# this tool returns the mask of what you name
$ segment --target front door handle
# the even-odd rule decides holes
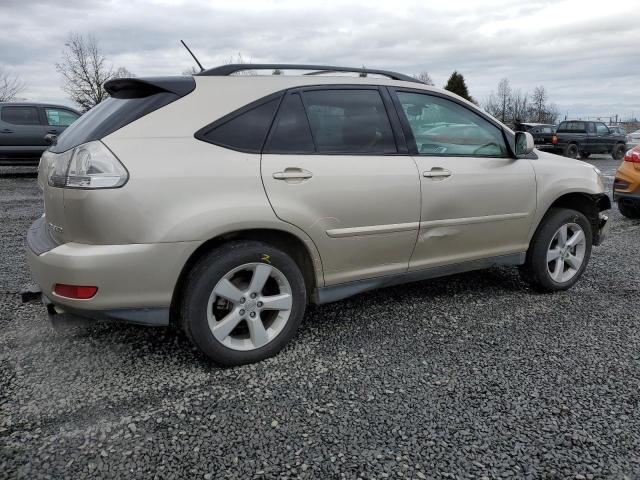
[[[300,181],[312,178],[313,174],[309,171],[304,169],[298,168],[287,168],[283,171],[273,173],[273,178],[279,180],[298,180]]]
[[[59,131],[56,129],[50,129],[46,131],[49,133],[55,134]]]
[[[443,177],[444,178],[448,177],[452,175],[452,173],[450,170],[439,167],[433,167],[431,170],[423,172],[423,176],[425,177],[432,178],[439,178]]]

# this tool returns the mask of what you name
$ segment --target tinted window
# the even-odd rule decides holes
[[[344,90],[318,90],[304,92],[304,99],[313,136],[318,152],[345,153],[372,153],[376,154],[395,153],[397,149],[390,124],[380,93],[376,90],[366,90],[346,89]]]
[[[17,125],[39,125],[40,121],[37,107],[27,106],[4,106],[2,109],[0,118],[5,122]]]
[[[215,144],[237,150],[258,153],[260,152],[273,119],[276,110],[281,98],[276,98],[237,115],[222,123],[205,132],[198,133],[204,140]]]
[[[602,123],[596,123],[596,131],[598,135],[607,135],[610,133],[607,127]]]
[[[423,94],[404,92],[398,92],[398,97],[410,126],[417,145],[418,153],[428,155],[450,155],[502,157],[507,156],[508,152],[501,129],[467,108],[452,101],[439,97]]]
[[[46,117],[48,125],[55,126],[68,126],[72,124],[79,116],[71,111],[60,109],[49,108],[45,108]]]
[[[301,98],[299,94],[295,93],[286,96],[283,101],[274,124],[273,131],[267,147],[265,151],[272,153],[293,153],[314,152],[314,146],[309,125]]]
[[[584,122],[568,121],[570,122],[563,122],[558,126],[558,131],[563,131],[583,133],[586,132],[586,127]]]

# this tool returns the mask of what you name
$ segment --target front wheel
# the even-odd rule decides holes
[[[259,361],[277,354],[294,335],[302,319],[306,305],[306,290],[303,276],[297,264],[284,252],[268,244],[255,241],[240,241],[227,244],[213,250],[198,261],[187,277],[181,308],[181,322],[186,334],[195,345],[216,363],[226,366],[239,365]]]
[[[549,292],[568,289],[574,285],[584,272],[588,263],[592,247],[592,227],[590,221],[581,213],[572,209],[555,208],[549,210],[538,227],[527,252],[525,264],[519,268],[523,279],[538,291]]]
[[[618,201],[618,208],[621,214],[625,217],[631,219],[640,219],[640,202],[636,202],[630,203],[632,202]]]

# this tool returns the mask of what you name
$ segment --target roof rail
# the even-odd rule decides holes
[[[229,64],[205,70],[194,75],[201,76],[227,76],[237,72],[251,70],[308,70],[312,71],[304,75],[318,75],[326,73],[346,72],[382,75],[395,80],[419,83],[424,83],[413,77],[403,74],[391,71],[363,68],[343,67],[320,65],[290,64]]]

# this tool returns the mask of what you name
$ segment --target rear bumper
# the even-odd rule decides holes
[[[621,200],[626,200],[632,202],[636,202],[640,203],[640,193],[627,193],[621,192],[619,193],[614,190],[613,194],[613,198],[614,202],[618,202]]]
[[[123,309],[101,310],[87,310],[72,308],[55,303],[49,298],[43,295],[42,299],[47,309],[49,319],[54,323],[58,321],[71,322],[101,321],[103,320],[114,321],[151,326],[169,326],[170,307]]]
[[[33,279],[41,289],[48,302],[58,315],[62,313],[78,317],[122,320],[146,324],[166,324],[168,320],[168,310],[178,278],[189,257],[201,242],[183,242],[150,244],[92,245],[69,243],[58,245],[49,238],[47,230],[41,224],[47,220],[43,218],[35,222],[27,236],[27,257]],[[56,283],[97,286],[98,290],[95,296],[89,299],[72,299],[56,295],[53,291]]]

